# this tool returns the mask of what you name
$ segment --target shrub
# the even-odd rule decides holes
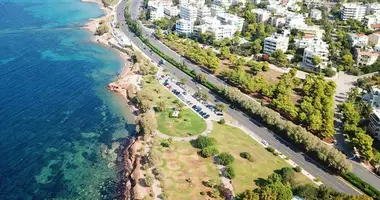
[[[380,197],[380,191],[379,191],[372,186],[366,182],[362,180],[354,174],[350,172],[343,174],[342,177],[358,188],[369,196],[374,198],[375,199]]]
[[[275,151],[276,150],[272,147],[266,147],[266,150],[270,151],[268,152],[274,153]]]
[[[231,166],[227,166],[224,171],[223,173],[223,177],[224,175],[225,177],[230,179],[234,179],[236,175],[234,168]]]
[[[208,147],[202,148],[201,152],[199,153],[204,157],[208,157],[216,155],[220,152],[219,151],[216,147],[210,146]]]
[[[235,158],[229,153],[224,152],[220,154],[219,153],[218,160],[219,164],[226,166],[232,163],[233,161],[234,163]]]
[[[164,141],[160,141],[162,142],[160,143],[162,147],[169,147],[170,146],[170,142],[169,144],[168,140],[162,140]]]
[[[204,196],[206,194],[203,190],[202,192],[201,190],[200,195]]]
[[[333,77],[337,74],[336,73],[332,68],[327,68],[323,70],[323,71],[327,77]]]
[[[147,174],[145,178],[145,184],[150,187],[153,185],[153,177],[151,175]]]
[[[293,167],[294,171],[295,171],[299,173],[303,170],[302,169],[300,166],[296,166],[294,169]]]
[[[253,161],[251,154],[247,152],[244,152],[240,153],[240,155],[241,157],[246,159],[250,161]]]
[[[285,167],[280,170],[280,174],[282,177],[282,181],[285,182],[289,182],[289,184],[294,177],[294,171],[293,169],[288,167]]]
[[[215,145],[216,141],[214,138],[212,138],[205,136],[199,136],[197,139],[192,141],[192,145],[197,148],[202,149],[206,147]]]
[[[223,118],[219,120],[219,124],[225,124],[226,122],[224,118]]]

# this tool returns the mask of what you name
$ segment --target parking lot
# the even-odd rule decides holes
[[[193,91],[188,88],[183,84],[177,80],[171,77],[171,76],[167,74],[165,75],[159,75],[157,78],[160,84],[161,84],[165,87],[175,95],[184,103],[200,116],[205,119],[213,120],[218,121],[223,118],[223,112],[217,111],[214,106],[203,100],[198,96],[197,97],[196,92]]]

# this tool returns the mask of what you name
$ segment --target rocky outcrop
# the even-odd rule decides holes
[[[135,138],[132,138],[129,145],[125,148],[124,155],[124,172],[123,170],[125,184],[124,182],[125,189],[124,190],[124,195],[123,199],[128,200],[132,200],[139,199],[140,194],[138,193],[138,189],[139,185],[137,184],[139,179],[141,178],[141,171],[140,173],[141,165],[141,161],[140,163],[141,156],[138,151],[140,149],[141,145],[141,141],[137,138],[133,137]]]

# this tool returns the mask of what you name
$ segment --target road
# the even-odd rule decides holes
[[[226,112],[235,119],[242,125],[249,129],[257,135],[257,137],[267,141],[273,147],[282,152],[301,167],[315,176],[321,179],[326,184],[338,191],[348,194],[360,194],[357,190],[353,188],[344,181],[338,176],[331,174],[322,166],[317,163],[309,157],[289,143],[285,141],[253,119],[241,112],[227,107]],[[124,0],[116,7],[117,15],[117,19],[121,25],[121,29],[132,42],[155,62],[158,63],[162,58],[154,53],[131,32],[130,32],[125,24],[124,13],[124,9],[127,2]],[[174,66],[167,62],[164,67],[164,68],[179,79],[183,78],[187,80],[187,85],[194,89],[200,88],[204,91],[209,92],[210,101],[215,101],[224,102],[221,98],[209,91],[208,89],[197,83],[181,71]],[[142,32],[145,38],[149,39],[149,41],[167,55],[179,61],[184,60],[187,66],[197,72],[204,72],[200,68],[181,57],[151,36],[152,35],[143,28],[142,27]],[[379,179],[370,175],[369,172],[365,172],[361,170],[358,175],[378,189],[380,188]],[[138,19],[138,14],[140,7],[139,0],[132,0],[130,7],[132,19]],[[217,85],[224,85],[227,84],[208,73],[207,75],[209,81]],[[358,165],[353,165],[354,170]],[[358,173],[355,170],[354,173]]]

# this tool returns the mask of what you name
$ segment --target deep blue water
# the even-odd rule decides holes
[[[0,159],[0,200],[15,199],[112,199],[116,189],[117,171],[114,166],[115,156],[109,149],[116,148],[128,135],[127,129],[131,131],[134,127],[127,122],[129,114],[119,97],[108,92],[105,86],[116,77],[123,63],[115,52],[90,42],[91,34],[78,28],[90,18],[98,17],[103,14],[96,4],[82,3],[78,0],[0,0]]]

